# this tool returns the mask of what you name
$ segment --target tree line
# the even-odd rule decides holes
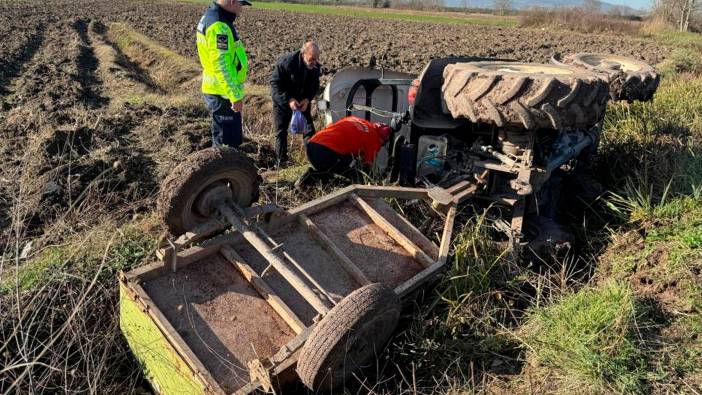
[[[702,32],[702,0],[656,0],[649,16],[661,20],[680,31],[689,31]],[[388,8],[430,10],[447,9],[445,0],[296,0],[292,1],[284,0],[278,1],[289,2],[324,4],[335,4],[340,5],[345,4],[369,6],[376,8]],[[492,9],[502,15],[513,12],[513,0],[492,0]],[[579,8],[590,14],[603,14],[601,1],[595,0],[584,0]],[[609,7],[607,14],[614,17],[631,17],[631,9],[627,7],[616,7]],[[457,7],[467,10],[472,9],[472,0],[460,0]]]

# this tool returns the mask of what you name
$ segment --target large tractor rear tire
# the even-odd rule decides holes
[[[468,118],[471,122],[492,124],[498,127],[520,130],[553,129],[559,130],[571,127],[586,129],[594,126],[604,118],[608,96],[608,85],[595,74],[589,71],[567,66],[505,62],[475,62],[473,63],[459,63],[447,66],[444,71],[443,98],[449,111],[454,118]]]
[[[297,372],[302,382],[309,388],[316,392],[328,391],[344,385],[363,367],[371,362],[373,358],[380,354],[391,336],[398,323],[401,310],[400,299],[394,291],[379,283],[373,283],[365,286],[351,293],[332,309],[316,326],[302,349],[297,366]]]
[[[229,199],[241,207],[247,207],[258,200],[260,179],[252,161],[242,153],[230,148],[209,148],[190,155],[168,175],[162,184],[157,203],[157,212],[162,223],[172,236],[179,236],[193,229],[198,225],[211,219],[216,213],[216,204],[223,199]]]
[[[630,102],[637,100],[642,101],[651,100],[659,85],[660,77],[653,67],[639,60],[621,56],[603,54],[583,53],[569,54],[563,59],[563,63],[602,74],[609,83],[610,89],[610,97],[614,100],[624,100]]]

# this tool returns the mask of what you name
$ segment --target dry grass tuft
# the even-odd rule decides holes
[[[579,8],[568,8],[567,7],[550,9],[540,8],[533,8],[523,12],[520,16],[520,27],[554,28],[571,30],[586,33],[612,33],[637,34],[642,27],[642,23],[638,21],[630,20],[620,17],[609,16],[604,14],[585,11]]]

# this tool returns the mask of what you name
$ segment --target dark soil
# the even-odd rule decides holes
[[[239,32],[250,54],[252,81],[258,84],[266,84],[275,61],[282,53],[299,48],[305,39],[316,39],[323,49],[322,59],[324,75],[331,75],[340,69],[352,66],[367,66],[374,56],[378,66],[400,71],[419,73],[431,59],[449,56],[473,56],[507,58],[531,62],[547,62],[554,53],[585,52],[600,52],[632,56],[654,64],[664,59],[669,50],[650,40],[636,39],[620,35],[598,35],[536,29],[522,29],[486,26],[460,26],[349,17],[305,14],[278,11],[258,10],[253,6],[236,22]],[[185,56],[197,57],[193,30],[206,6],[197,5],[162,5],[155,3],[141,4],[138,9],[120,12],[119,5],[110,2],[110,13],[132,25],[142,32]]]

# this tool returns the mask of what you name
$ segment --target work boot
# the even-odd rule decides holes
[[[277,159],[277,160],[276,164],[277,168],[284,168],[288,167],[289,163],[289,160],[287,156],[284,156],[284,157]]]
[[[317,178],[316,176],[317,172],[311,166],[294,182],[294,189],[299,190],[305,189],[314,183]]]

